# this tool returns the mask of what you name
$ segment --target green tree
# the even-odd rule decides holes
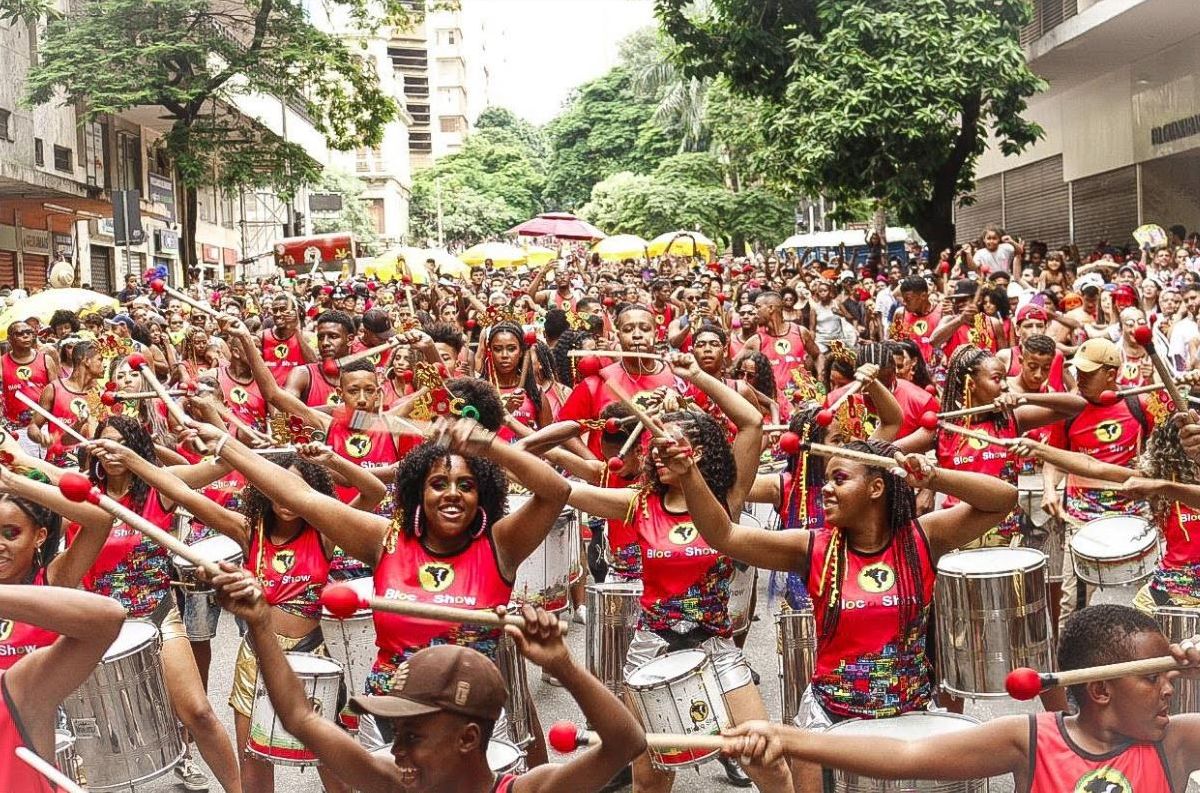
[[[1041,128],[1021,117],[1028,98],[1044,87],[1025,62],[1018,35],[1031,16],[1028,0],[711,0],[708,14],[692,14],[687,0],[656,0],[656,12],[667,34],[679,45],[675,56],[687,75],[699,78],[725,76],[733,90],[762,102],[759,122],[766,148],[757,161],[775,176],[811,194],[822,193],[840,203],[863,197],[877,198],[903,223],[914,225],[935,252],[954,243],[952,212],[956,197],[972,192],[975,166],[991,127],[1004,154],[1017,153],[1037,139]]]
[[[162,141],[183,192],[180,206],[185,272],[195,265],[196,188],[211,185],[223,190],[268,186],[286,198],[316,179],[320,168],[296,143],[286,141],[234,109],[238,95],[280,97],[304,110],[332,147],[343,150],[379,144],[385,124],[397,113],[394,101],[380,90],[374,67],[342,39],[313,25],[303,4],[287,0],[231,0],[222,4],[204,0],[87,0],[78,11],[48,21],[40,46],[39,61],[29,72],[26,101],[32,105],[63,101],[79,106],[84,121],[142,106],[156,106],[170,125]],[[337,0],[332,7],[365,29],[381,23],[404,25],[411,19],[402,0]],[[0,15],[29,14],[30,0],[0,0]]]
[[[339,212],[331,214],[314,214],[312,219],[313,231],[319,234],[345,230],[351,231],[363,255],[374,255],[380,253],[380,243],[375,224],[369,212],[367,203],[363,199],[363,183],[354,175],[328,167],[322,173],[315,187],[318,192],[335,193],[342,196],[344,206]]]
[[[511,110],[502,107],[492,106],[482,111],[475,123],[475,130],[481,130],[491,128],[496,128],[509,130],[523,143],[527,146],[537,160],[542,161],[549,155],[549,149],[545,134],[543,130],[529,122],[516,116]]]

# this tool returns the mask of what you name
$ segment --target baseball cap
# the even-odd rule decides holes
[[[400,666],[393,675],[393,689],[388,695],[365,695],[350,698],[351,710],[389,719],[410,717],[443,711],[494,722],[500,715],[507,698],[507,689],[496,665],[484,655],[472,649],[456,645],[437,645],[420,650]]]
[[[1105,338],[1094,338],[1086,341],[1077,349],[1071,361],[1072,365],[1081,372],[1093,372],[1104,366],[1117,367],[1121,366],[1121,356],[1118,348],[1113,342]]]
[[[136,328],[136,324],[132,317],[124,313],[120,313],[109,319],[105,319],[105,323],[109,325],[125,325],[128,330],[132,331]]]
[[[1137,293],[1129,284],[1119,284],[1113,291],[1112,295],[1114,304],[1121,303],[1127,305],[1134,305],[1137,301]]]
[[[1046,323],[1048,318],[1045,310],[1040,306],[1031,303],[1024,306],[1016,313],[1016,323],[1019,324],[1028,319],[1036,319]]]
[[[956,282],[954,291],[950,296],[952,300],[955,299],[974,298],[977,293],[978,287],[976,282],[968,279],[963,279]]]
[[[1098,273],[1088,273],[1076,279],[1074,286],[1075,290],[1081,294],[1090,289],[1100,290],[1104,284],[1103,278]]]
[[[362,327],[381,338],[386,339],[394,336],[396,332],[393,327],[391,319],[387,311],[379,309],[369,309],[362,316]]]

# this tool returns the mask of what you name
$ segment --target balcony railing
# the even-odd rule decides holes
[[[1054,28],[1078,14],[1078,0],[1033,0],[1034,19],[1021,31],[1021,46],[1028,46]]]

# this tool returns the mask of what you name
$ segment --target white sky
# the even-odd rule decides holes
[[[480,20],[484,26],[485,58],[490,74],[490,104],[506,107],[531,122],[542,124],[557,115],[566,96],[573,87],[601,75],[616,63],[618,42],[636,30],[654,24],[652,0],[462,0],[463,17]],[[465,37],[476,25],[468,23]]]

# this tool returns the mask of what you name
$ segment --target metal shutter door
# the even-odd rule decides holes
[[[1002,207],[1001,176],[995,175],[978,180],[973,195],[975,200],[971,206],[958,206],[955,213],[956,242],[960,244],[977,239],[982,236],[983,229],[990,224],[1000,224],[1002,220]]]
[[[1070,240],[1069,187],[1063,180],[1061,155],[1009,171],[1004,177],[1006,229],[1009,233],[1026,241],[1037,240],[1047,243],[1052,249],[1066,243]]]
[[[112,287],[111,269],[112,249],[104,246],[92,245],[90,249],[90,285],[93,290],[105,294],[112,294],[114,291]]]
[[[1131,166],[1073,182],[1075,243],[1083,250],[1089,250],[1102,240],[1111,245],[1123,246],[1132,241],[1132,230],[1137,227],[1136,169]]]
[[[17,285],[16,272],[16,256],[14,252],[4,251],[0,251],[0,286],[5,286],[14,287]]]
[[[46,273],[49,262],[49,258],[43,255],[29,254],[23,254],[22,267],[24,279],[24,288],[29,291],[44,288],[46,283]]]

